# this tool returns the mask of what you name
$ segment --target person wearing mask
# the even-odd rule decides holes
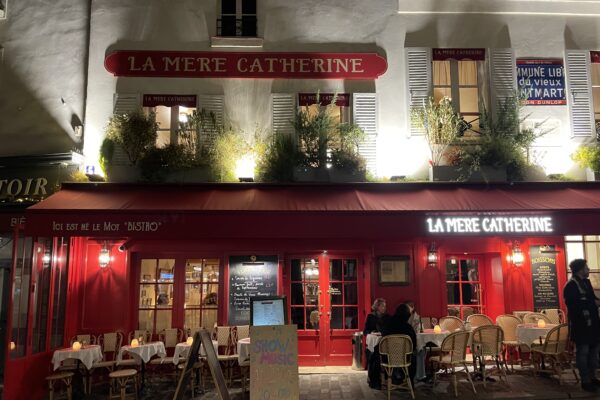
[[[571,339],[576,344],[576,365],[580,373],[582,384],[582,389],[589,392],[595,392],[600,386],[600,381],[594,376],[598,365],[598,353],[600,349],[600,319],[598,309],[600,301],[595,294],[589,278],[590,270],[585,259],[575,259],[568,264],[573,275],[563,289],[564,299],[568,309],[569,331]]]

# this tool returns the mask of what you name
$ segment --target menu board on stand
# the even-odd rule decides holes
[[[278,256],[231,256],[229,259],[229,311],[228,324],[232,326],[239,325],[248,325],[250,322],[250,317],[251,297],[262,296],[273,296],[277,295],[279,273]]]
[[[530,247],[530,252],[531,268],[534,310],[551,309],[559,308],[558,284],[557,280],[556,259],[556,251],[554,245],[537,245]]]

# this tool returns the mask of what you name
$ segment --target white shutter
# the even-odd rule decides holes
[[[294,131],[292,123],[295,117],[297,109],[296,106],[296,94],[282,94],[278,93],[271,95],[272,123],[272,129],[274,134],[280,134],[293,135]]]
[[[115,93],[113,100],[113,115],[121,115],[141,110],[140,99],[140,94],[131,94]],[[126,166],[131,165],[129,158],[123,149],[120,145],[116,145],[114,149],[113,156],[111,162],[112,165],[119,166]]]
[[[213,143],[218,131],[218,127],[223,126],[224,122],[224,95],[199,95],[197,99],[197,108],[199,113],[202,109],[208,112],[214,114],[216,126],[207,128],[200,136],[199,141],[200,146],[205,146]]]
[[[591,137],[595,129],[594,122],[591,94],[590,59],[590,55],[589,51],[583,50],[566,50],[567,84],[567,93],[569,93],[569,106],[571,122],[571,132],[572,136],[583,137]]]
[[[140,94],[129,94],[115,93],[113,100],[113,113],[119,115],[120,115],[140,110]]]
[[[412,135],[423,135],[422,130],[412,126],[410,118],[411,111],[415,108],[422,108],[427,103],[432,91],[431,52],[431,48],[406,48],[405,52],[408,87],[408,112],[407,116],[408,124],[408,132]]]
[[[359,154],[364,157],[367,163],[367,168],[371,173],[376,174],[377,154],[377,122],[378,118],[377,111],[377,97],[375,93],[353,93],[353,114],[354,124],[358,125],[366,134],[365,140],[359,144]]]
[[[507,48],[491,48],[489,52],[490,78],[491,86],[491,104],[492,114],[496,113],[497,107],[499,102],[503,102],[508,98],[516,96],[516,62],[513,49]]]

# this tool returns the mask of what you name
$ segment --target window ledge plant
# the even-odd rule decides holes
[[[586,168],[589,170],[588,177],[589,180],[599,180],[600,176],[600,143],[596,142],[595,143],[581,146],[572,154],[571,158],[582,168]]]

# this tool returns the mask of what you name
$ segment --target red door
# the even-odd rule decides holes
[[[285,286],[290,305],[290,321],[298,326],[299,359],[300,365],[351,365],[351,335],[359,330],[358,319],[360,278],[358,257],[352,257],[321,254],[292,257],[288,260],[289,281]]]
[[[456,316],[464,320],[468,315],[476,313],[485,313],[486,306],[483,298],[484,266],[483,257],[475,255],[450,255],[446,261],[446,279],[447,297],[448,315]]]

